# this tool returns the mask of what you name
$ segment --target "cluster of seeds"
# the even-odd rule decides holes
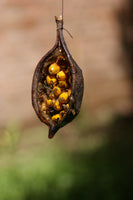
[[[58,123],[65,117],[66,113],[68,110],[70,105],[69,104],[69,98],[71,94],[71,76],[69,67],[66,62],[64,57],[60,56],[62,57],[56,58],[58,59],[47,67],[47,72],[45,77],[43,81],[44,86],[45,90],[44,94],[41,95],[40,108],[41,111],[43,115],[46,120],[51,121],[52,119],[52,122]]]

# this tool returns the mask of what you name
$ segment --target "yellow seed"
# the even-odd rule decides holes
[[[53,100],[49,99],[47,99],[46,104],[47,102],[47,106],[52,107],[54,106],[55,102],[54,98]]]
[[[57,99],[54,105],[54,109],[57,111],[60,111],[62,109],[61,105],[60,105],[58,100]]]
[[[55,114],[57,115],[53,115],[52,118],[53,121],[57,121],[61,120],[61,115],[59,114]]]
[[[61,111],[60,114],[62,117],[65,115],[65,111]]]
[[[63,105],[64,110],[67,111],[68,111],[69,107],[69,104],[64,104],[66,105]]]
[[[63,92],[59,97],[59,102],[62,103],[66,103],[68,99],[69,95],[68,96],[68,92]]]
[[[51,106],[53,107],[56,101],[55,100],[54,98],[51,102]]]
[[[54,105],[56,101],[54,98],[51,103],[51,106],[55,106]]]
[[[47,99],[46,102],[49,107],[51,104],[52,99],[51,101],[51,99]]]
[[[51,77],[49,75],[46,77],[46,81],[49,86],[51,82]]]
[[[60,71],[60,66],[55,63],[54,63],[50,65],[49,68],[49,72],[51,75],[55,75],[56,74]]]
[[[66,81],[59,81],[58,86],[62,88],[67,88],[68,86]]]
[[[41,111],[46,111],[47,108],[45,103],[43,102],[41,106]]]
[[[71,89],[68,89],[68,94],[70,97],[71,93]]]
[[[59,96],[61,93],[61,89],[59,87],[55,86],[53,89],[54,94],[57,96]]]
[[[56,76],[58,80],[62,81],[66,80],[66,74],[63,72],[65,71],[61,71],[57,73],[57,76]]]
[[[50,100],[51,99],[54,99],[55,97],[54,93],[52,91],[49,95]]]
[[[47,84],[51,86],[53,86],[57,83],[57,79],[54,77],[48,75],[46,78]]]

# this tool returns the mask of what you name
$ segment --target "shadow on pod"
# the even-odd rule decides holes
[[[49,133],[48,138],[52,138],[58,130],[60,128],[72,121],[80,111],[81,104],[83,95],[84,85],[83,75],[81,70],[74,60],[69,52],[63,36],[63,21],[62,17],[55,17],[56,22],[57,26],[57,37],[56,42],[53,48],[45,55],[43,57],[38,64],[35,70],[33,78],[32,87],[32,104],[35,111],[37,115],[41,121],[49,126]]]

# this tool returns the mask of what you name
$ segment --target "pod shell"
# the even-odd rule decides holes
[[[63,20],[57,17],[55,17],[57,26],[57,38],[55,44],[51,50],[46,53],[38,63],[33,76],[32,87],[32,104],[35,111],[38,117],[41,121],[49,126],[49,133],[48,138],[52,138],[58,130],[60,128],[64,126],[73,120],[77,115],[79,113],[82,101],[84,88],[84,82],[83,75],[81,70],[72,57],[68,49],[63,36]],[[57,58],[59,48],[61,52],[65,57],[69,64],[72,78],[71,88],[70,103],[70,107],[66,114],[66,116],[57,124],[47,121],[42,115],[40,109],[38,105],[38,91],[37,93],[38,82],[41,78],[41,73],[45,63],[50,62],[49,58],[54,59],[54,57]]]

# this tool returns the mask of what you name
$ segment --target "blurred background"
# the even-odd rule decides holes
[[[53,17],[61,15],[61,0],[0,0],[0,64],[1,68],[0,79],[0,187],[0,200],[66,200],[70,199],[95,200],[118,200],[133,199],[133,157],[132,159],[133,151],[133,0],[68,0],[64,0],[64,26],[74,36],[72,40],[65,31],[64,36],[69,49],[73,57],[83,71],[85,85],[84,96],[80,114],[76,118],[72,123],[59,130],[52,140],[48,140],[48,130],[47,126],[41,123],[35,114],[31,104],[31,88],[33,73],[38,62],[44,54],[53,47],[56,39],[56,25]]]

